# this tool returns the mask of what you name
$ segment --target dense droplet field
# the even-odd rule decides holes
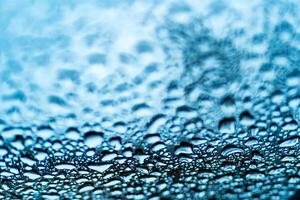
[[[146,1],[130,0],[48,1],[29,1],[5,0],[0,2],[0,199],[144,199],[157,200],[162,199],[251,200],[282,200],[291,198],[300,188],[300,3],[295,0],[255,0],[251,1],[233,0],[150,0]]]

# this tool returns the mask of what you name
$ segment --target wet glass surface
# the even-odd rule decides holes
[[[43,1],[4,1],[0,1],[0,199],[208,199],[263,199],[267,200],[298,199],[300,187],[300,114],[300,6],[297,1],[277,0],[254,1],[220,0],[157,0],[139,1],[135,0]]]

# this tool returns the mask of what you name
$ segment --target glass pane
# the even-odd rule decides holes
[[[298,1],[286,0],[245,1],[229,0],[151,0],[145,1],[135,0],[39,1],[35,0],[19,1],[2,0],[0,4],[0,199],[208,199],[252,199],[279,200],[293,198],[298,199],[296,192],[300,190],[300,124],[300,6]]]

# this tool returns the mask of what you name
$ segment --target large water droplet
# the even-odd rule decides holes
[[[101,144],[103,141],[103,133],[99,132],[91,131],[84,134],[84,141],[87,146],[91,148],[94,148]]]

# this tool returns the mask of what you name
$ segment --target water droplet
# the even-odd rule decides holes
[[[255,180],[263,180],[265,178],[265,174],[258,171],[250,171],[252,172],[248,172],[246,176],[246,179]]]
[[[224,156],[228,156],[232,154],[243,153],[244,151],[242,148],[234,146],[235,145],[229,145],[225,147],[224,147],[222,151],[222,155]]]
[[[76,168],[73,164],[67,164],[63,163],[61,164],[56,164],[55,167],[56,169],[63,170],[72,170]]]
[[[113,165],[111,164],[102,163],[102,164],[93,165],[89,165],[88,167],[93,170],[100,172],[104,172],[105,170],[109,169],[110,165],[111,166]]]
[[[93,148],[97,147],[97,146],[102,144],[103,140],[103,133],[99,132],[91,131],[86,133],[85,133],[84,137],[84,141],[87,146],[91,148]]]
[[[29,178],[30,179],[34,179],[32,180],[40,178],[41,176],[35,172],[31,171],[29,172],[25,172],[24,175],[25,176]]]
[[[191,145],[187,143],[183,142],[178,146],[176,147],[175,151],[175,155],[184,154],[189,154],[193,153]]]
[[[240,114],[240,121],[242,125],[249,126],[253,125],[255,121],[253,116],[247,111],[246,111]]]
[[[41,127],[37,130],[36,134],[38,134],[36,135],[46,140],[47,139],[54,135],[55,134],[53,129],[50,127]]]
[[[296,145],[296,143],[297,145],[299,141],[299,137],[291,137],[279,143],[279,147],[292,147]]]
[[[219,123],[219,129],[221,133],[234,133],[235,131],[235,119],[233,118],[224,118],[226,119],[222,119]]]

